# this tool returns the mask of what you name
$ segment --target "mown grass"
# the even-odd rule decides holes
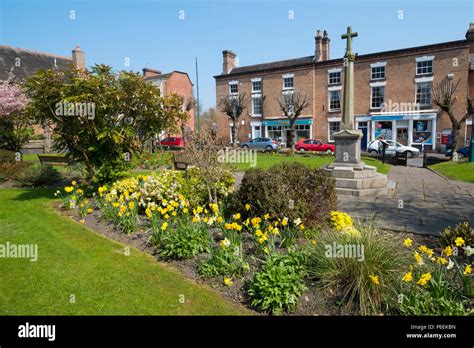
[[[244,308],[230,303],[213,290],[185,278],[181,274],[164,264],[159,263],[151,256],[131,247],[129,257],[125,252],[125,246],[100,236],[82,225],[60,215],[52,207],[53,191],[44,189],[26,190],[0,189],[0,244],[5,246],[7,242],[19,244],[38,244],[38,258],[37,262],[19,258],[0,258],[0,315],[237,315],[250,313]],[[71,296],[75,296],[75,303],[71,303]]]
[[[434,170],[451,179],[474,183],[474,162],[461,162],[447,161],[432,165],[430,168]]]

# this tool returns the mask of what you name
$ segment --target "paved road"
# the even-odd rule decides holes
[[[450,180],[444,178],[428,169],[416,166],[419,163],[409,163],[414,166],[403,167],[394,165],[389,175],[389,180],[397,182],[397,187],[393,197],[366,197],[338,196],[338,209],[348,212],[352,216],[364,220],[375,216],[375,223],[380,226],[391,230],[425,234],[437,235],[448,225],[454,226],[462,220],[469,220],[471,225],[474,225],[474,184]]]

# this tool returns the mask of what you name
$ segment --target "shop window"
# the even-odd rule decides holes
[[[415,144],[432,144],[433,139],[432,138],[433,134],[432,133],[432,121],[430,120],[417,120],[413,121],[413,133],[412,131],[413,136],[412,143]]]
[[[375,139],[383,138],[384,139],[389,140],[393,140],[392,129],[392,121],[380,121],[376,123],[376,125],[374,133]]]

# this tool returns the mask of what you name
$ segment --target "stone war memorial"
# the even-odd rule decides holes
[[[343,101],[343,119],[340,131],[334,134],[334,138],[336,147],[336,158],[334,162],[326,168],[336,180],[336,190],[338,194],[358,196],[375,195],[387,195],[396,185],[388,181],[385,174],[377,173],[375,166],[370,166],[361,161],[360,147],[360,143],[362,136],[362,132],[354,127],[354,67],[355,55],[352,49],[352,38],[358,36],[357,32],[352,32],[351,27],[347,27],[347,33],[340,37],[347,40],[346,51],[344,57],[344,79],[343,88],[344,92]]]

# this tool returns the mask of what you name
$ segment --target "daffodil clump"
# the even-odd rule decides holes
[[[76,181],[72,181],[71,184],[64,187],[63,190],[57,190],[54,195],[62,200],[62,206],[67,210],[73,210],[77,211],[78,216],[81,223],[85,222],[84,218],[88,214],[92,213],[93,210],[88,199],[85,197],[83,189],[81,189]]]
[[[423,244],[416,246],[411,238],[406,238],[403,243],[404,247],[412,252],[412,262],[407,272],[401,277],[401,291],[399,297],[400,309],[402,313],[410,315],[465,315],[471,312],[468,308],[466,298],[473,295],[472,266],[471,261],[460,263],[458,255],[462,250],[469,259],[473,252],[472,246],[465,246],[465,241],[461,236],[453,240],[453,245],[447,245],[439,253]]]
[[[343,212],[336,211],[332,211],[330,214],[330,220],[332,227],[338,231],[343,231],[349,228],[353,227],[353,221],[352,219],[347,213]]]

